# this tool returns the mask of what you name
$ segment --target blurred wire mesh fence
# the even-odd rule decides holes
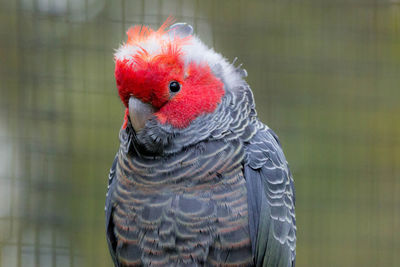
[[[179,21],[191,22],[200,38],[231,60],[237,56],[249,73],[248,80],[255,94],[259,116],[280,136],[294,175],[297,190],[298,266],[399,266],[400,262],[400,85],[400,3],[393,0],[276,1],[124,0],[113,1],[99,0],[0,0],[0,266],[112,266],[105,241],[103,211],[108,170],[118,145],[118,133],[123,117],[123,109],[116,92],[113,74],[113,52],[125,39],[125,31],[131,24],[148,24],[157,27],[171,14]]]

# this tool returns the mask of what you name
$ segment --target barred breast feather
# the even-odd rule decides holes
[[[166,157],[143,157],[127,154],[122,147],[116,157],[115,175],[109,203],[112,212],[109,225],[109,241],[115,253],[116,266],[136,266],[140,265],[155,266],[250,266],[253,262],[248,224],[246,185],[243,175],[242,164],[245,154],[241,142],[208,141],[200,143],[172,156]]]

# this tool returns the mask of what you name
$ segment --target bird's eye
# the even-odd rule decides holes
[[[171,82],[170,82],[169,86],[169,90],[174,93],[178,92],[179,90],[180,92],[181,86],[177,81],[173,81]]]

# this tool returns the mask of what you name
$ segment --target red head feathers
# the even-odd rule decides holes
[[[154,114],[161,123],[168,123],[177,128],[183,128],[188,126],[192,120],[203,114],[214,112],[224,93],[223,84],[212,72],[208,62],[204,59],[199,60],[199,51],[195,51],[200,41],[192,35],[182,36],[175,32],[167,29],[174,20],[168,18],[164,24],[156,31],[148,27],[137,25],[127,31],[128,41],[118,49],[115,55],[116,64],[115,71],[115,76],[120,97],[127,108],[130,96],[138,98],[143,102],[150,104],[158,111]]]

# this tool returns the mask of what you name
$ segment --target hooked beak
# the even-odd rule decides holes
[[[152,105],[145,103],[144,103],[140,100],[132,96],[131,96],[129,100],[129,112],[130,120],[135,131],[135,132],[139,132],[142,128],[144,128],[146,122],[153,114],[156,110],[155,109]]]

